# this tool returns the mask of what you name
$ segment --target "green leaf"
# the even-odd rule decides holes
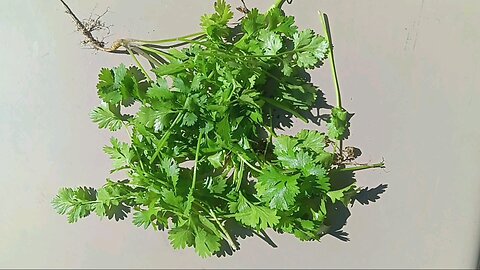
[[[163,130],[166,126],[170,124],[171,116],[172,111],[167,108],[154,109],[146,106],[142,106],[138,112],[137,115],[136,121],[140,124],[148,128],[153,128],[155,133]]]
[[[167,204],[177,210],[182,211],[184,210],[184,200],[182,197],[178,196],[176,196],[173,190],[162,188],[161,195],[162,193],[162,200]]]
[[[179,227],[177,227],[170,230],[168,234],[169,234],[168,238],[170,241],[174,249],[183,249],[187,247],[193,246],[195,239],[192,231],[185,225]]]
[[[168,100],[173,98],[174,97],[174,93],[170,91],[168,87],[167,82],[163,77],[158,77],[156,83],[149,87],[147,92],[147,96],[154,99],[163,100]]]
[[[219,242],[220,242],[220,238],[214,234],[208,233],[203,229],[201,229],[201,228],[197,230],[195,237],[195,251],[203,258],[209,257],[213,255],[215,252],[219,251],[221,246]]]
[[[300,32],[295,33],[293,36],[294,47],[295,49],[299,49],[303,48],[307,46],[311,43],[313,38],[314,38],[314,34],[312,30],[311,29],[307,29]]]
[[[331,110],[331,117],[329,123],[327,124],[328,130],[328,136],[332,139],[338,140],[342,140],[346,138],[348,134],[349,121],[348,120],[348,113],[345,109],[338,107],[336,107]]]
[[[274,147],[274,153],[277,157],[284,156],[292,156],[300,149],[297,147],[298,141],[294,138],[290,136],[285,135],[281,135],[277,137],[276,137],[273,143]]]
[[[226,190],[227,184],[227,179],[221,176],[216,176],[218,177],[208,177],[205,179],[204,186],[212,193],[217,194],[221,194]]]
[[[327,57],[328,49],[329,48],[328,43],[324,37],[317,35],[315,35],[313,31],[309,29],[298,32],[293,35],[294,50],[297,51],[297,66],[304,68],[312,68],[321,63]]]
[[[117,139],[112,137],[110,141],[112,146],[106,146],[103,148],[104,152],[110,156],[110,158],[113,162],[114,171],[115,170],[120,169],[124,167],[129,166],[133,157],[133,152],[130,151],[130,146],[126,143],[121,142]]]
[[[157,76],[174,75],[183,72],[189,68],[191,68],[190,64],[188,63],[174,61],[167,64],[161,65],[156,67],[153,71]]]
[[[259,38],[263,43],[262,47],[266,55],[274,55],[283,47],[281,38],[276,34],[272,32],[270,32],[266,30],[261,30],[260,33]]]
[[[105,128],[114,131],[120,130],[123,124],[122,119],[121,119],[116,115],[112,112],[110,110],[107,104],[102,104],[102,105],[98,107],[91,112],[90,117],[93,122],[98,124],[99,128]]]
[[[214,39],[220,39],[227,36],[230,32],[227,25],[233,17],[233,13],[231,10],[231,6],[224,1],[226,0],[217,0],[215,4],[215,9],[216,13],[209,15],[205,15],[201,17],[201,25],[207,35]]]
[[[314,67],[317,63],[318,61],[316,57],[309,52],[302,52],[297,54],[297,65],[304,68],[310,68]]]
[[[112,104],[117,104],[121,103],[125,106],[130,106],[136,98],[140,98],[136,94],[138,95],[139,91],[139,83],[133,71],[131,73],[122,63],[119,67],[111,69],[102,69],[99,75],[99,83],[97,84],[98,94],[102,99],[105,103]]]
[[[231,144],[231,129],[228,117],[225,117],[219,122],[217,124],[216,132],[225,145],[227,145],[227,146]]]
[[[135,212],[133,216],[133,224],[138,227],[142,227],[143,226],[145,230],[146,229],[151,225],[153,220],[156,216],[158,213],[159,209],[153,205],[155,204],[151,204],[148,209],[149,210],[144,210]]]
[[[242,21],[242,24],[244,31],[247,35],[251,35],[261,29],[264,29],[265,21],[265,16],[262,14],[260,14],[258,9],[253,7],[250,11]]]
[[[219,168],[223,166],[224,162],[224,151],[220,151],[212,155],[207,158],[214,168]]]
[[[294,205],[296,196],[299,192],[298,184],[299,174],[290,176],[281,171],[270,165],[267,169],[262,170],[262,173],[257,177],[258,181],[255,186],[257,194],[261,201],[267,203],[271,209],[287,210]]]
[[[257,206],[251,203],[240,193],[239,196],[238,201],[229,203],[229,208],[231,212],[237,212],[235,215],[235,219],[247,226],[261,230],[265,229],[268,227],[272,227],[279,222],[279,218],[276,214],[276,210],[267,207],[261,206]]]
[[[172,182],[174,189],[176,190],[177,183],[179,178],[179,172],[180,170],[177,163],[176,162],[173,158],[166,158],[161,161],[161,167],[162,169]]]
[[[326,147],[326,135],[317,131],[309,130],[303,130],[297,134],[296,137],[300,140],[302,140],[301,146],[305,149],[311,150],[317,153],[324,152],[324,148]]]
[[[295,20],[293,16],[285,16],[283,12],[280,8],[273,8],[268,11],[266,18],[267,24],[268,22],[268,29],[271,31],[281,33],[285,35],[290,37],[291,36],[295,33],[297,32],[297,27],[295,24],[294,26]]]
[[[328,192],[330,189],[331,184],[330,183],[330,179],[327,174],[326,172],[320,174],[320,173],[315,176],[317,176],[316,183],[318,188],[324,192]]]
[[[199,215],[199,217],[198,217],[200,221],[205,227],[206,228],[212,233],[219,237],[221,237],[221,233],[220,232],[217,228],[214,223],[213,223],[208,219],[205,216]]]
[[[68,223],[75,223],[81,218],[88,216],[94,209],[93,203],[96,199],[96,192],[93,188],[80,187],[78,188],[64,188],[60,189],[58,193],[52,201],[52,204],[57,213],[63,215],[67,215]]]
[[[329,196],[332,201],[332,203],[335,203],[336,201],[340,201],[346,204],[350,201],[351,198],[345,196],[345,194],[354,189],[355,189],[355,184],[351,184],[351,185],[341,189],[327,192],[328,198]]]
[[[187,126],[192,126],[196,123],[198,119],[196,115],[190,112],[188,112],[184,114],[182,125]]]

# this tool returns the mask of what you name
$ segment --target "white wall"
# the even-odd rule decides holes
[[[393,0],[342,1],[338,0],[295,0],[285,10],[295,16],[300,26],[320,30],[316,10],[320,9],[329,14],[336,47],[336,60],[346,108],[356,113],[352,121],[352,135],[347,144],[359,146],[363,151],[362,161],[377,161],[385,157],[388,169],[357,173],[360,185],[375,187],[383,182],[390,185],[380,200],[367,206],[355,205],[345,230],[350,234],[351,242],[342,242],[330,236],[324,237],[322,243],[301,243],[289,236],[271,234],[278,247],[274,249],[255,237],[241,241],[241,250],[231,257],[200,259],[192,250],[172,251],[165,233],[140,230],[128,222],[100,221],[93,216],[71,225],[53,211],[49,203],[60,186],[101,186],[108,175],[110,162],[101,149],[111,135],[90,122],[88,114],[98,103],[95,86],[100,67],[132,62],[128,57],[98,53],[79,47],[81,37],[57,0],[36,0],[14,1],[0,0],[0,173],[0,267],[135,267],[146,268],[247,267],[346,268],[350,267],[443,268],[470,268],[476,266],[479,252],[480,132],[480,60],[479,1]],[[111,40],[121,37],[164,38],[198,31],[199,16],[211,10],[212,1],[177,0],[137,1],[120,0],[98,1],[66,0],[81,17],[86,17],[95,6],[97,14],[110,7],[104,20],[114,25]],[[328,69],[313,72],[316,81],[331,101],[334,97]],[[251,6],[268,7],[270,1],[247,1]]]

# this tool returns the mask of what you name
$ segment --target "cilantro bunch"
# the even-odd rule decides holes
[[[135,226],[168,231],[168,237],[176,250],[192,246],[200,256],[207,257],[219,252],[222,245],[227,244],[233,251],[239,247],[226,223],[231,222],[258,232],[268,229],[295,235],[301,240],[319,240],[325,230],[328,206],[339,201],[347,206],[359,190],[354,183],[347,186],[335,185],[335,173],[383,166],[383,163],[350,167],[343,163],[341,141],[347,137],[350,114],[338,104],[332,111],[327,134],[314,130],[303,130],[294,136],[276,135],[272,111],[281,111],[288,115],[307,121],[304,115],[312,110],[320,90],[304,75],[306,70],[320,67],[329,55],[334,60],[328,31],[325,37],[317,34],[312,30],[298,30],[293,16],[286,16],[280,7],[284,1],[279,1],[265,13],[253,8],[237,23],[231,23],[233,16],[230,6],[223,0],[217,0],[214,14],[201,16],[202,32],[169,40],[150,41],[129,39],[121,40],[121,45],[132,55],[138,66],[106,68],[101,70],[97,87],[102,104],[91,112],[91,118],[99,127],[113,131],[125,129],[131,139],[126,143],[112,137],[110,145],[103,148],[113,161],[112,173],[123,171],[128,176],[126,180],[116,181],[109,180],[102,188],[62,188],[52,202],[57,212],[66,215],[70,223],[94,213],[101,217],[118,219],[132,211]],[[137,56],[141,56],[151,64],[154,78],[142,65]],[[138,110],[132,115],[123,113],[124,108],[138,104]]]

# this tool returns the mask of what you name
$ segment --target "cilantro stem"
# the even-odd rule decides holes
[[[262,97],[262,99],[271,105],[272,105],[288,112],[295,116],[306,123],[308,123],[308,120],[303,116],[299,113],[286,106],[280,102],[277,101],[273,99],[265,97]]]
[[[202,140],[203,131],[201,130],[200,130],[197,142],[196,150],[195,155],[195,165],[194,163],[192,182],[187,199],[187,204],[185,210],[185,215],[189,216],[191,208],[191,207],[193,200],[193,192],[195,188],[197,173],[197,169],[198,165],[200,148]]]
[[[332,40],[331,32],[329,24],[328,17],[324,12],[318,11],[323,28],[324,29],[325,37],[328,43],[329,51],[328,49],[328,54],[330,59],[332,78],[334,82],[336,93],[337,107],[342,108],[342,103],[340,90],[336,68],[334,56],[334,51],[333,53],[334,48]],[[343,141],[338,139],[337,144],[339,151],[340,156],[344,155],[343,154]]]
[[[151,48],[146,46],[140,45],[139,44],[139,48],[144,49],[142,50],[148,51],[157,55],[160,57],[168,59],[169,61],[173,61],[171,60],[175,59],[173,56],[167,53],[160,50]]]
[[[129,53],[135,61],[140,68],[142,72],[146,77],[149,81],[152,81],[151,77],[148,74],[144,68],[135,55],[131,49],[127,46],[126,48]]]
[[[287,1],[285,0],[276,0],[275,4],[269,9],[272,9],[277,8],[281,9],[283,4]]]
[[[328,43],[329,49],[328,53],[330,60],[332,75],[336,91],[337,107],[342,108],[342,104],[340,90],[336,69],[333,50],[334,49],[332,41],[331,33],[330,28],[328,21],[328,16],[324,13],[318,11],[323,28],[324,29],[325,37]]]
[[[230,235],[226,229],[220,222],[216,216],[212,209],[210,209],[209,213],[210,215],[214,220],[217,224],[221,231],[223,232],[225,239],[230,246],[233,250],[237,250],[238,248],[234,241],[232,239]]]
[[[334,172],[352,172],[357,171],[374,168],[385,168],[385,164],[382,160],[382,162],[373,164],[356,166],[352,167],[345,168],[341,168],[332,170]]]
[[[144,171],[145,171],[143,163],[141,159],[141,157],[136,147],[133,143],[132,141],[132,147],[137,155],[138,156],[138,160],[141,168],[143,172]],[[133,138],[131,132],[129,130],[127,125],[123,122],[121,123],[124,125],[126,132],[129,137],[129,138]]]
[[[205,33],[203,32],[197,32],[199,33],[195,33],[179,37],[175,38],[164,39],[160,40],[145,40],[135,39],[131,39],[132,42],[136,42],[148,44],[157,44],[170,43],[182,41],[181,39],[196,38],[198,38],[205,35]]]
[[[141,49],[137,47],[132,47],[131,49],[138,54],[142,56],[146,59],[153,65],[158,66],[162,65],[162,63],[160,63],[160,61],[149,55],[149,54],[145,52]]]
[[[254,166],[246,160],[240,155],[237,156],[249,167],[253,170],[259,173],[263,172],[262,171]]]
[[[240,189],[243,178],[244,172],[244,166],[245,162],[242,160],[241,159],[240,165],[238,170],[238,174],[236,174],[236,179],[237,183],[236,184],[236,189],[234,190],[239,191]]]

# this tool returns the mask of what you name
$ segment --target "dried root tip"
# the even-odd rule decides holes
[[[114,42],[110,48],[105,48],[105,42],[99,40],[93,36],[92,32],[99,30],[106,30],[109,34],[109,27],[99,20],[101,17],[106,14],[107,11],[101,15],[94,19],[90,18],[82,22],[65,2],[64,0],[60,0],[60,1],[66,9],[66,13],[70,15],[77,26],[77,30],[81,32],[85,36],[85,40],[81,43],[92,46],[94,49],[106,52],[116,52],[121,47],[126,45],[126,40],[121,39]]]

